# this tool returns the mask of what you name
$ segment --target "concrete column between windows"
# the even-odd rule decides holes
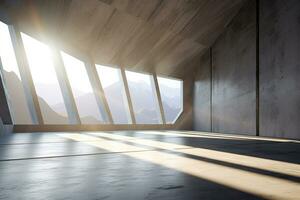
[[[68,115],[69,123],[72,124],[81,124],[81,122],[79,114],[76,105],[75,101],[67,75],[64,66],[62,58],[60,52],[56,49],[52,48],[52,54],[53,56],[55,69],[58,80],[62,93],[65,105]]]
[[[132,124],[136,124],[136,121],[134,113],[133,106],[131,98],[129,89],[128,84],[128,83],[126,75],[125,70],[122,66],[121,69],[121,74],[123,82],[126,95],[128,103],[128,105],[130,113]]]
[[[7,92],[5,89],[5,80],[3,76],[3,66],[1,60],[1,56],[0,59],[0,68],[1,72],[0,81],[0,126],[1,124],[1,123],[6,124],[11,124],[13,123],[12,118],[13,117],[12,114],[14,114],[10,112],[10,107],[11,107],[9,103],[9,99],[7,97]]]
[[[34,85],[30,71],[29,66],[24,47],[20,32],[16,26],[12,27],[13,26],[9,26],[9,30],[13,46],[15,53],[17,63],[19,68],[20,74],[24,89],[25,95],[29,109],[33,124],[40,124],[40,125],[44,124],[41,111],[39,104],[38,98]]]
[[[107,123],[113,124],[114,123],[113,120],[112,115],[107,102],[102,85],[98,76],[98,75],[95,64],[92,58],[90,57],[88,57],[85,61],[85,65],[89,79],[91,83],[99,109],[104,121]]]
[[[161,120],[161,122],[164,124],[166,124],[165,116],[162,102],[161,95],[158,82],[156,73],[154,73],[153,76],[153,80],[156,93],[156,95],[158,103],[159,110],[161,115],[160,114]]]

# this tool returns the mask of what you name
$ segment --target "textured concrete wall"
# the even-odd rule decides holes
[[[242,133],[255,134],[256,128],[256,120],[259,119],[259,135],[263,136],[300,139],[300,42],[300,0],[259,0],[259,24],[257,24],[255,2],[250,0],[246,4],[228,27],[224,33],[217,41],[212,48],[213,76],[212,83],[212,119],[213,131],[228,133]],[[207,92],[202,92],[208,88],[207,83],[207,67],[203,63],[198,72],[200,78],[195,79],[194,106],[194,130],[207,130],[208,118],[205,116],[210,116],[210,111],[205,103],[209,97]],[[259,78],[259,114],[257,119],[256,112],[256,78]],[[257,59],[259,62],[259,73],[256,77],[256,63]],[[259,37],[257,37],[256,26],[259,25]],[[259,41],[259,49],[256,48],[256,41]]]
[[[260,0],[260,35],[259,39],[260,43],[260,115],[260,135],[265,136],[292,138],[300,138],[300,0],[290,0],[286,1],[280,0]]]
[[[211,131],[211,110],[210,112],[211,104],[211,70],[210,57],[210,53],[208,50],[207,53],[201,57],[199,68],[195,78],[194,94],[194,108],[193,112],[194,124],[194,130],[205,131]]]
[[[10,114],[8,104],[5,95],[4,87],[2,83],[2,77],[0,77],[0,116],[1,120],[0,125],[1,127],[1,123],[6,124],[12,124],[12,120]],[[0,21],[7,23],[9,23],[9,19],[7,11],[2,6],[0,2]],[[3,132],[4,129],[0,127],[0,132]],[[1,57],[0,59],[0,67],[2,66]]]
[[[256,78],[256,6],[255,1],[248,1],[246,5],[241,9],[239,13],[231,23],[225,32],[216,42],[212,48],[213,76],[212,105],[213,131],[217,132],[232,133],[238,133],[255,135],[256,129],[256,86],[255,82]]]
[[[6,98],[4,85],[3,84],[2,77],[0,74],[0,127],[2,123],[3,124],[12,124],[12,122],[11,115],[10,115],[8,103]],[[0,68],[3,68],[1,60],[1,57],[0,60]]]
[[[208,51],[202,58],[195,81],[194,96],[194,130],[207,131],[211,131],[211,121],[213,132],[233,133],[237,133],[255,135],[256,131],[256,40],[256,6],[255,1],[248,1],[243,7],[224,32],[212,47],[212,59]],[[210,59],[212,62],[212,83],[210,79],[211,73]]]

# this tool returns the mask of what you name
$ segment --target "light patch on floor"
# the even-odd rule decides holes
[[[184,157],[184,155],[176,155],[169,153],[163,152],[159,150],[151,149],[152,147],[170,150],[177,152],[204,157],[204,156],[222,161],[269,170],[299,177],[300,165],[246,156],[197,148],[193,148],[189,146],[173,144],[129,137],[104,133],[92,133],[95,135],[115,139],[120,141],[114,141],[83,134],[71,133],[73,134],[58,134],[59,136],[88,144],[112,152],[124,152],[121,154],[137,159],[149,162],[175,170],[232,188],[269,199],[299,199],[300,184],[290,181],[282,179],[243,170],[222,165],[199,160],[197,159]],[[149,148],[126,144],[123,142],[131,142],[148,146]]]
[[[167,132],[149,131],[139,131],[139,133],[146,134],[154,135],[169,136],[179,137],[190,138],[201,138],[212,139],[229,140],[248,140],[247,138],[231,137],[223,136],[208,134],[202,134],[202,132],[200,136],[200,134],[193,133],[193,134],[190,133],[186,134],[188,133],[175,132],[177,133],[169,131]]]
[[[194,131],[180,131],[178,134],[178,131],[168,131],[167,135],[168,134],[172,134],[191,135],[198,135],[210,137],[213,135],[215,137],[225,138],[230,139],[230,138],[235,140],[239,139],[244,140],[253,140],[260,141],[279,142],[285,142],[300,143],[300,141],[298,140],[289,139],[275,138],[265,137],[261,136],[257,137],[258,136],[244,135],[236,135],[225,133],[227,134],[206,132]],[[148,131],[141,132],[140,130],[141,133],[147,134]],[[160,135],[163,132],[159,132]],[[152,132],[151,133],[152,135]]]
[[[253,167],[259,169],[280,173],[293,176],[300,177],[300,166],[296,164],[289,163],[280,161],[276,161],[268,159],[254,157],[218,151],[201,148],[195,148],[191,146],[170,143],[151,140],[147,139],[143,139],[126,136],[120,135],[101,132],[92,132],[91,135],[100,136],[112,139],[128,142],[132,142],[137,144],[144,145],[156,148],[164,149],[187,154],[220,161],[227,162],[244,166]]]

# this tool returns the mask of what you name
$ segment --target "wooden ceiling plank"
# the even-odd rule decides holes
[[[135,18],[129,15],[115,11],[117,12],[114,15],[104,28],[102,33],[98,40],[94,42],[95,46],[92,50],[92,54],[95,56],[95,60],[103,64],[110,63],[120,48],[125,44],[135,31],[139,27],[142,25],[142,21]],[[115,64],[114,62],[110,64]]]
[[[18,4],[10,6],[11,12],[18,23],[21,30],[33,33],[40,37],[46,36],[61,43],[64,43],[69,46],[75,46],[79,49],[92,54],[96,62],[100,64],[115,65],[123,65],[137,69],[152,71],[159,67],[165,72],[179,73],[184,71],[179,67],[193,58],[195,54],[201,54],[204,49],[210,46],[224,30],[226,25],[233,17],[246,0],[223,0],[221,1],[213,0],[103,0],[26,0]]]

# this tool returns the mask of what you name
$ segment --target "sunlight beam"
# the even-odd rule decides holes
[[[77,141],[80,141],[99,148],[114,152],[118,148],[122,147],[124,150],[137,148],[145,151],[137,152],[124,152],[123,154],[133,158],[152,163],[188,174],[208,181],[213,182],[238,190],[258,196],[269,199],[287,200],[298,199],[298,193],[300,190],[300,184],[295,183],[293,182],[255,173],[220,165],[202,161],[184,157],[179,155],[175,155],[154,150],[150,151],[148,149],[131,145],[124,144],[120,142],[110,141],[93,137],[81,134],[58,134],[59,136]]]
[[[191,146],[170,143],[151,140],[149,139],[143,139],[126,136],[107,133],[99,132],[93,132],[88,134],[98,136],[124,141],[127,142],[132,142],[137,144],[144,145],[151,147],[174,151],[176,152],[183,153],[195,156],[204,157],[204,158],[213,159],[225,162],[228,162],[249,167],[275,172],[297,177],[300,177],[300,165],[296,164],[279,161],[272,160],[263,158],[258,158],[256,157],[224,152],[202,148],[198,148]]]

